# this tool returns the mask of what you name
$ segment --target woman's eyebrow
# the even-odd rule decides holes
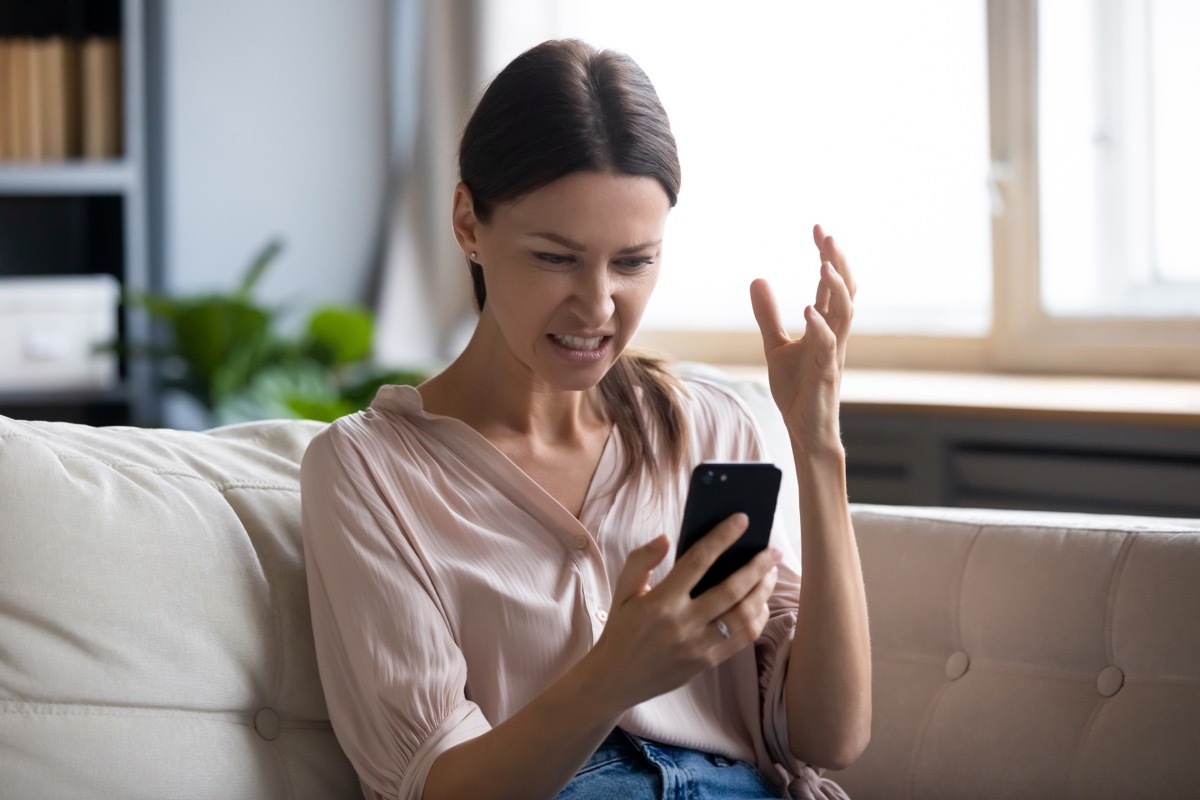
[[[581,251],[587,250],[583,245],[558,234],[547,232],[530,233],[531,236],[545,239],[572,250]]]
[[[586,251],[586,247],[581,244],[561,235],[549,232],[536,232],[528,235],[539,238],[542,238],[560,245],[569,249],[581,252]],[[657,246],[662,243],[662,239],[658,239],[623,248],[617,254],[626,254]]]
[[[662,244],[662,239],[658,239],[627,247],[618,251],[618,254],[627,254],[658,246]]]

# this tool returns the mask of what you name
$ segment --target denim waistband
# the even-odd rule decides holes
[[[778,797],[752,765],[709,753],[647,740],[616,728],[608,735],[559,796],[563,800],[599,800],[603,798],[645,798],[657,800],[755,800]]]

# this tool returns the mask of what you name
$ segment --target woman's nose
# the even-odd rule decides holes
[[[611,318],[615,310],[614,293],[614,286],[607,268],[595,268],[581,271],[580,278],[577,283],[575,293],[581,314],[589,324],[599,325]]]

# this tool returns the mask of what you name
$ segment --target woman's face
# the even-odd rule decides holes
[[[575,172],[512,202],[499,205],[487,223],[477,222],[471,209],[469,192],[461,186],[455,198],[455,229],[462,247],[483,267],[488,292],[479,332],[496,335],[502,358],[510,357],[531,373],[534,381],[561,390],[583,390],[596,385],[627,345],[636,330],[659,274],[665,222],[671,203],[657,179],[609,173]]]

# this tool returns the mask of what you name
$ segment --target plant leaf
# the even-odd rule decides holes
[[[425,372],[388,369],[370,371],[357,377],[354,381],[343,386],[341,392],[343,397],[358,410],[369,405],[380,388],[386,385],[420,385],[428,376]]]
[[[265,245],[252,260],[235,293],[237,297],[243,300],[248,300],[255,287],[267,268],[283,249],[282,239],[274,238]]]
[[[262,309],[239,300],[229,300],[222,297],[211,297],[203,300],[195,301],[180,309],[172,324],[176,347],[190,369],[210,381],[234,355],[236,349],[247,349],[254,352],[262,350],[269,335],[271,316]]]
[[[151,316],[163,320],[172,321],[186,304],[186,301],[144,293],[128,293],[125,297],[125,302],[142,308]]]
[[[332,400],[316,400],[300,397],[291,397],[286,400],[287,406],[297,417],[325,422],[332,422],[341,417],[355,412],[359,409],[352,403],[343,398],[339,398]]]
[[[373,335],[373,318],[367,310],[356,306],[326,306],[319,309],[311,316],[308,326],[308,334],[312,348],[311,355],[323,363],[332,366],[351,364],[367,357],[370,352]]]
[[[322,365],[306,360],[294,360],[287,363],[277,363],[261,368],[248,383],[239,386],[238,390],[223,397],[214,405],[214,414],[218,425],[258,419],[291,418],[299,416],[290,403],[295,398],[302,398],[317,402],[332,402],[338,399],[337,388],[332,384],[330,372]]]

